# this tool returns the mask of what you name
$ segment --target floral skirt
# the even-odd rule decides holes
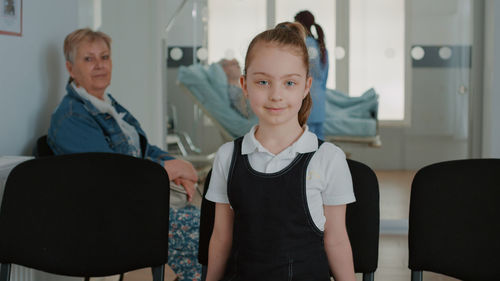
[[[199,281],[201,277],[201,266],[197,260],[199,233],[200,211],[198,208],[192,205],[187,205],[186,207],[178,209],[170,208],[169,221],[170,219],[168,264],[178,276],[180,281]]]

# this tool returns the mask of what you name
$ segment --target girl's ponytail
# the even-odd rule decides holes
[[[317,39],[319,44],[320,50],[320,55],[321,63],[324,64],[326,63],[326,49],[324,39],[324,34],[323,30],[319,24],[315,23],[314,22],[314,26],[316,30],[318,37]]]
[[[300,109],[298,113],[298,118],[299,124],[301,127],[305,125],[309,116],[312,106],[312,100],[310,92],[309,92],[306,97],[302,100],[302,104]]]

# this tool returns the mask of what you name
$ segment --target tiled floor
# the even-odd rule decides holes
[[[410,197],[411,183],[415,174],[415,171],[376,171],[376,174],[379,181],[380,199],[380,213],[381,219],[387,220],[408,219]]]

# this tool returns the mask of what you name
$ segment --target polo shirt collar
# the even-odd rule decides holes
[[[286,155],[290,155],[290,157],[295,157],[297,153],[307,153],[315,151],[318,149],[318,140],[315,134],[309,131],[307,125],[304,126],[304,131],[297,141],[280,153],[279,155],[285,154]],[[249,154],[256,152],[263,152],[274,155],[260,144],[260,143],[255,137],[255,132],[258,125],[254,125],[248,133],[244,137],[242,143],[242,149],[241,151],[242,155]]]

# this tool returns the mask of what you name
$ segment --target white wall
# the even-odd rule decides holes
[[[461,77],[468,74],[469,69],[451,68],[411,68],[407,75],[411,84],[411,124],[407,127],[381,127],[380,132],[382,143],[382,148],[361,147],[354,145],[342,145],[343,150],[351,153],[352,158],[363,162],[375,169],[407,169],[416,170],[426,165],[436,162],[454,159],[467,158],[467,139],[463,137],[463,128],[467,133],[467,108],[461,108],[457,105],[461,98],[466,101],[468,97],[459,97],[458,92],[459,86],[463,84],[467,86],[468,81],[461,81]],[[465,16],[459,5],[467,1],[461,0],[434,1],[430,0],[406,0],[408,15],[408,46],[417,45],[471,45],[471,37],[464,36],[471,27],[461,25],[458,19]],[[461,127],[457,116],[465,116]]]
[[[487,157],[500,158],[500,112],[498,109],[500,106],[500,81],[498,78],[500,74],[500,2],[492,0],[486,0],[485,31],[485,54],[484,77],[483,118],[483,146],[482,153],[483,157]]]
[[[468,157],[468,147],[467,140],[464,135],[467,131],[467,97],[456,95],[461,84],[469,88],[468,81],[469,69],[449,68],[412,68],[409,74],[412,84],[411,127],[385,127],[379,128],[383,144],[382,148],[371,148],[363,146],[349,145],[342,144],[342,148],[351,153],[353,158],[364,162],[377,169],[418,169],[424,166],[435,162]],[[410,7],[410,33],[408,45],[416,44],[431,45],[447,44],[456,45],[469,45],[473,42],[471,36],[465,36],[471,29],[471,21],[465,24],[459,19],[467,15],[466,7],[470,2],[463,0],[424,1],[418,0],[408,0],[407,3]],[[170,102],[182,107],[186,110],[179,110],[180,114],[179,118],[182,129],[188,131],[197,137],[195,141],[207,152],[213,151],[214,143],[222,141],[217,135],[212,134],[207,137],[209,126],[201,129],[206,131],[200,134],[193,125],[193,110],[189,110],[190,100],[179,91],[175,89],[175,70],[169,70],[169,92]],[[191,45],[189,7],[185,7],[178,22],[171,32],[170,43],[177,43],[183,45]],[[493,125],[499,122],[493,122],[495,116],[491,116]],[[170,1],[177,4],[181,1]]]
[[[22,37],[0,35],[0,155],[31,155],[32,148],[37,138],[46,133],[49,125],[50,115],[64,94],[66,81],[68,76],[65,69],[62,47],[65,36],[77,27],[77,1],[57,0],[23,0],[23,32]]]
[[[159,27],[157,7],[159,1],[113,0],[102,1],[102,24],[100,30],[110,35],[112,39],[112,48],[113,70],[111,85],[108,90],[115,98],[137,118],[147,135],[150,142],[161,147],[164,145],[163,139],[165,123],[163,116],[163,99],[160,86],[161,80],[159,73],[159,46],[158,31]]]
[[[166,105],[170,97],[181,91],[175,84],[176,72],[170,74],[172,81],[166,90],[162,85],[163,79],[167,79],[167,72],[165,68],[165,61],[162,61],[162,40],[166,39],[168,45],[189,45],[193,40],[191,10],[193,1],[189,1],[177,17],[174,26],[167,35],[165,28],[170,19],[174,16],[175,11],[183,1],[179,0],[153,0],[147,1],[125,0],[106,0],[102,2],[102,24],[99,29],[112,37],[113,76],[109,92],[137,118],[147,135],[150,142],[163,148],[165,147],[166,123]]]
[[[443,126],[443,120],[439,120],[439,114],[426,122],[422,122],[424,116],[428,117],[437,112],[429,109],[435,108],[436,104],[432,94],[434,90],[428,87],[436,82],[442,75],[439,70],[428,72],[429,77],[422,79],[426,74],[419,70],[412,70],[413,88],[412,118],[413,127],[405,128],[381,128],[381,133],[383,144],[382,149],[358,148],[351,149],[354,158],[365,162],[378,169],[416,169],[430,163],[450,159],[465,158],[469,155],[456,152],[465,152],[465,143],[444,134],[440,136],[435,133],[438,126]],[[493,0],[485,0],[484,62],[471,62],[484,64],[483,103],[482,107],[483,112],[478,115],[482,124],[482,157],[489,158],[500,158],[500,113],[498,109],[500,105],[500,82],[498,78],[500,74],[500,2]],[[428,17],[412,20],[413,25],[421,23],[421,28],[413,28],[413,43],[428,44],[435,44],[450,39],[450,32],[445,32],[438,27],[432,28],[432,24],[436,25],[443,24],[442,19]],[[423,12],[427,9],[432,8],[434,13],[448,13],[441,4],[449,4],[456,1],[433,2],[432,7],[421,2],[411,0],[414,5]],[[415,83],[419,80],[426,83]],[[443,129],[450,128],[444,125]]]
[[[23,0],[23,37],[0,35],[0,131],[0,155],[29,155],[37,138],[47,132],[51,114],[64,95],[67,78],[62,50],[63,41],[66,35],[77,28],[84,22],[94,22],[83,17],[92,7],[93,0],[66,1],[62,0],[49,0],[43,1]],[[112,82],[108,90],[139,120],[151,143],[164,147],[164,137],[166,130],[166,123],[164,111],[167,97],[162,86],[162,73],[165,64],[161,59],[161,42],[164,37],[170,44],[185,45],[192,41],[191,25],[186,33],[185,27],[192,23],[189,3],[176,21],[177,27],[167,35],[163,30],[182,0],[156,0],[146,1],[124,0],[102,0],[102,24],[100,29],[112,36],[113,75]]]
[[[200,110],[196,108],[191,97],[177,85],[178,68],[168,68],[167,75],[167,94],[169,106],[174,105],[177,112],[177,130],[187,132],[192,139],[194,144],[200,148],[204,154],[214,152],[223,142],[217,129],[203,117]],[[204,33],[204,26],[201,19],[207,14],[207,0],[198,0],[196,3],[197,16],[194,20],[192,16],[193,4],[196,1],[188,1],[185,5],[179,12],[170,30],[167,34],[164,33],[168,46],[178,46],[187,47],[198,46],[206,44]],[[166,6],[163,26],[166,26],[167,22],[172,19],[177,9],[183,1],[179,0],[164,0]]]
[[[352,154],[352,158],[362,161],[377,169],[417,169],[435,162],[468,157],[468,143],[464,136],[467,132],[467,97],[456,95],[461,84],[469,88],[468,81],[469,69],[449,68],[412,68],[408,74],[412,83],[411,127],[381,127],[380,132],[383,144],[382,148],[372,148],[354,145],[342,145],[343,149]],[[459,19],[467,16],[467,7],[471,2],[464,0],[443,0],[438,2],[430,0],[409,0],[405,2],[410,6],[410,33],[408,45],[418,44],[429,45],[469,45],[473,42],[471,36],[467,35],[471,29],[471,20],[465,24]],[[190,15],[186,6],[181,14],[182,24],[178,24],[170,31],[175,39],[171,41],[190,44]],[[169,71],[169,94],[171,103],[181,104],[187,108],[190,100],[175,90],[175,70]],[[500,133],[499,125],[500,116],[491,108],[485,115],[485,120],[486,134]],[[182,110],[180,118],[188,122],[180,122],[184,130],[195,131],[192,127],[193,110]],[[209,152],[214,147],[203,133],[196,141]],[[484,145],[491,145],[499,150],[500,140],[488,136]],[[490,107],[500,104],[491,94],[485,102]],[[209,138],[221,141],[216,134]],[[492,16],[500,14],[498,7]],[[179,30],[184,30],[185,34],[180,34]],[[491,55],[484,60],[489,62]],[[487,32],[484,38],[489,38]],[[495,130],[487,128],[494,126]]]
[[[67,77],[61,47],[66,34],[78,27],[78,1],[52,0],[41,1],[24,0],[23,37],[0,35],[0,148],[0,155],[29,155],[35,140],[47,131],[51,113],[62,98]],[[192,45],[192,24],[190,0],[184,8],[171,31],[166,35],[163,29],[182,0],[157,0],[145,1],[123,0],[102,0],[103,20],[101,29],[113,37],[113,78],[110,92],[139,119],[151,142],[162,146],[165,127],[163,107],[166,101],[161,87],[163,63],[161,59],[161,39],[165,37],[170,45]],[[346,150],[353,153],[353,158],[365,162],[376,169],[415,169],[432,162],[466,157],[466,144],[448,135],[430,134],[410,128],[383,127],[381,131],[383,147],[379,149],[361,147],[345,146]],[[500,157],[500,114],[496,109],[500,103],[500,81],[493,79],[500,70],[500,4],[492,0],[486,0],[485,82],[483,137],[483,157]],[[417,120],[425,113],[429,101],[416,99],[412,109],[412,119]],[[169,73],[168,96],[185,96],[175,85],[176,71],[172,69]],[[412,43],[434,43],[425,39],[428,34],[421,29],[414,29],[415,35]],[[221,141],[215,132],[198,133],[197,143],[208,143],[207,138]],[[191,126],[193,110],[185,112],[185,127]],[[426,93],[425,85],[413,84],[413,92]],[[425,81],[425,73],[413,73],[411,79]],[[214,150],[217,146],[211,143],[208,150]],[[180,99],[183,104],[190,99]]]

